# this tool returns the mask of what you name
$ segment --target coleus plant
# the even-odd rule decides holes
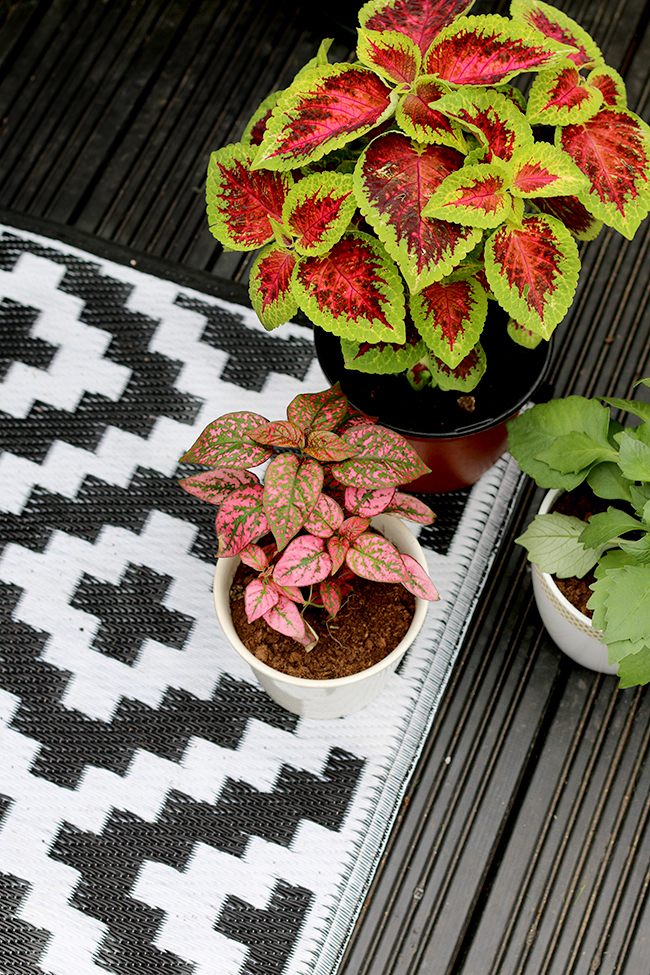
[[[410,592],[427,600],[438,600],[438,593],[426,572],[413,557],[399,552],[395,546],[371,528],[371,517],[391,513],[427,525],[436,517],[426,504],[397,488],[429,470],[402,436],[376,424],[375,420],[351,409],[338,384],[322,393],[297,395],[287,408],[287,420],[269,421],[257,413],[246,411],[226,414],[209,424],[181,460],[210,468],[179,481],[184,490],[219,507],[216,517],[219,557],[238,556],[258,573],[245,590],[245,608],[249,622],[261,617],[274,629],[292,638],[309,650],[315,645],[316,635],[299,608],[317,604],[334,618],[355,574],[377,582],[402,583]],[[263,484],[251,468],[267,463]]]
[[[650,208],[650,128],[626,107],[625,85],[587,33],[564,13],[538,0],[511,0],[510,15],[468,15],[474,0],[371,0],[360,9],[356,61],[329,64],[327,40],[286,90],[272,93],[252,117],[241,141],[212,153],[206,184],[210,230],[227,250],[261,250],[251,269],[251,303],[269,330],[289,320],[300,308],[313,322],[340,337],[347,367],[368,372],[406,374],[416,390],[429,384],[466,391],[475,387],[487,367],[480,339],[491,298],[504,308],[512,340],[530,348],[549,338],[573,301],[580,266],[576,241],[594,239],[604,222],[630,239]],[[510,83],[521,73],[536,73],[527,98]]]
[[[587,607],[593,611],[592,624],[603,633],[610,664],[618,666],[621,687],[650,683],[650,403],[610,397],[595,399],[572,396],[533,407],[508,423],[508,446],[523,470],[530,474],[541,487],[570,491],[585,481],[595,496],[615,502],[606,511],[592,515],[587,524],[579,518],[553,512],[537,516],[527,530],[517,541],[527,549],[529,559],[543,570],[560,578],[583,577],[592,569],[596,578]],[[636,426],[622,428],[599,399],[614,409],[625,410],[642,421]],[[650,378],[641,382],[650,387]]]

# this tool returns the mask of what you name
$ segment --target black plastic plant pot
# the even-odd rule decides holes
[[[408,485],[409,490],[426,493],[442,493],[472,485],[490,468],[507,449],[506,422],[519,413],[523,406],[533,398],[546,376],[551,358],[551,343],[542,341],[536,349],[526,349],[514,343],[507,334],[505,322],[497,306],[489,318],[481,338],[487,361],[487,371],[470,395],[472,399],[469,404],[458,391],[447,391],[429,387],[416,393],[403,375],[373,375],[345,368],[339,338],[316,326],[314,330],[317,357],[329,383],[339,382],[350,403],[362,412],[378,417],[381,423],[406,437],[432,471]]]

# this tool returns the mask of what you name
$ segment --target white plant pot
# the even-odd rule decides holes
[[[371,702],[382,690],[421,628],[428,606],[428,601],[417,597],[414,617],[406,634],[397,647],[380,662],[362,672],[342,678],[322,680],[299,678],[284,674],[261,662],[245,646],[239,638],[232,624],[230,610],[230,587],[240,561],[238,557],[218,559],[213,586],[215,607],[220,624],[231,645],[250,666],[261,685],[276,702],[292,713],[311,718],[336,718],[358,711]],[[402,552],[411,555],[426,569],[424,554],[417,540],[408,527],[397,516],[383,515],[372,519],[372,525]]]
[[[591,620],[572,605],[560,591],[549,573],[543,572],[533,563],[532,568],[533,589],[538,609],[543,622],[549,634],[560,649],[577,663],[591,670],[611,675],[618,674],[618,664],[613,666],[608,663],[607,648],[602,641],[602,634],[592,626]],[[557,498],[562,492],[558,490],[552,490],[547,493],[538,513],[544,514],[550,511]]]

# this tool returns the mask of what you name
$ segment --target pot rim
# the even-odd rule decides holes
[[[231,582],[240,560],[239,556],[217,559],[213,582],[213,592],[216,610],[219,621],[229,641],[239,654],[252,668],[274,680],[298,687],[335,688],[355,683],[375,674],[388,667],[403,655],[415,638],[422,625],[430,602],[417,596],[414,614],[410,626],[401,641],[389,654],[376,664],[357,673],[339,678],[301,678],[286,674],[265,664],[249,651],[240,639],[231,621],[229,609],[229,594]],[[411,555],[428,571],[423,551],[417,539],[403,521],[396,516],[378,516],[377,520],[383,518],[388,518],[399,523],[403,530],[409,534],[414,544],[404,547],[411,549],[405,553]],[[222,585],[223,577],[227,578],[230,572],[230,578],[227,582],[227,589]],[[225,606],[221,603],[222,595],[225,590]]]
[[[601,631],[595,629],[590,618],[576,608],[563,594],[556,584],[551,574],[543,571],[536,563],[532,563],[534,568],[544,580],[555,596],[560,604],[570,616],[581,623],[581,625],[589,627],[595,637],[599,639],[602,637]],[[566,493],[563,489],[550,489],[547,492],[539,508],[538,514],[545,514],[549,512],[553,504],[561,494]]]

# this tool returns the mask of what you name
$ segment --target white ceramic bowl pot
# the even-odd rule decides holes
[[[292,713],[311,718],[336,718],[358,711],[371,702],[382,690],[416,636],[423,623],[429,603],[417,596],[414,617],[405,636],[395,649],[381,661],[364,671],[342,678],[323,680],[299,678],[284,674],[259,661],[245,646],[239,638],[231,622],[229,591],[239,562],[239,557],[218,559],[214,580],[214,598],[217,615],[224,633],[233,647],[250,666],[263,688],[279,704]],[[397,516],[383,515],[373,519],[372,525],[402,552],[411,555],[426,569],[424,554],[417,540],[408,527]]]
[[[602,641],[600,631],[594,629],[589,618],[575,608],[561,593],[550,574],[542,571],[533,563],[532,568],[533,589],[538,609],[543,622],[549,634],[558,647],[578,664],[595,671],[615,676],[618,671],[618,665],[613,666],[608,663],[607,648]],[[540,508],[540,515],[549,512],[558,497],[562,492],[558,490],[548,491]]]

